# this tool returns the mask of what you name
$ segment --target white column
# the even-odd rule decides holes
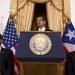
[[[71,20],[74,27],[75,29],[75,0],[70,0],[70,4],[71,16]]]
[[[10,0],[0,0],[0,34],[3,34],[5,27],[6,27],[9,15],[10,10],[9,12],[10,6]]]

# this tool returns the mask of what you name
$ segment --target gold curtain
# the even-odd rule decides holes
[[[51,1],[49,0],[30,0],[31,2],[38,3],[43,3]]]
[[[17,13],[16,11],[12,13],[14,14],[12,15],[16,15],[15,16],[14,18],[16,19],[16,27],[18,35],[19,35],[21,31],[29,31],[31,28],[32,21],[33,19],[34,7],[34,3],[31,2],[26,0],[18,0],[18,3],[17,1],[15,5],[12,6],[16,8],[13,8],[17,10]],[[17,4],[17,9],[16,7]]]
[[[17,12],[17,4],[18,6],[17,2],[18,4],[17,0],[11,0],[10,3],[10,13],[11,11],[13,15],[15,12]]]
[[[70,0],[64,0],[64,12],[67,17],[71,18],[70,11]]]
[[[70,8],[70,0],[65,0],[63,1],[64,3],[63,9],[64,11],[63,19],[64,23],[64,28],[66,24],[65,23],[67,22],[67,18],[71,19]]]
[[[48,22],[49,28],[55,31],[61,31],[63,34],[63,32],[65,25],[65,20],[66,22],[67,18],[70,18],[70,2],[69,4],[70,1],[69,0],[11,0],[11,6],[10,7],[12,11],[13,9],[12,13],[13,11],[13,15],[16,20],[16,26],[18,34],[21,32],[19,31],[29,31],[31,28],[33,18],[33,14],[36,14],[34,13],[35,1],[36,1],[37,4],[37,2],[38,1],[38,3],[43,3],[43,1],[46,2],[46,9]]]
[[[47,8],[47,15],[49,28],[55,31],[61,31],[62,33],[63,29],[62,16],[62,0],[51,0],[53,1],[49,2],[46,4]]]
[[[31,2],[27,2],[25,6],[22,10],[18,12],[18,32],[23,31],[28,31],[32,28],[31,27],[33,16],[34,8],[34,4]]]

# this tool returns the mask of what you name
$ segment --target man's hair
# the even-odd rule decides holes
[[[4,39],[3,38],[3,37],[0,33],[0,40]]]
[[[38,17],[42,17],[43,21],[46,21],[46,25],[45,26],[47,29],[50,29],[48,28],[48,22],[47,22],[46,16],[43,15],[38,15],[36,18],[37,19]],[[36,22],[35,23],[36,23]],[[36,24],[35,24],[36,25]]]
[[[37,16],[36,20],[38,17],[42,17],[43,21],[46,21],[46,17],[41,15],[40,15],[38,16]]]

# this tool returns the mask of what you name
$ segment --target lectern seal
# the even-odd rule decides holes
[[[30,49],[34,54],[39,55],[44,55],[48,53],[51,49],[52,45],[51,39],[45,34],[39,33],[40,34],[36,34],[33,36],[32,37],[29,42],[29,45]]]

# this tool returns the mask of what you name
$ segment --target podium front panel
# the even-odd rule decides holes
[[[61,37],[61,33],[59,32],[21,32],[20,35],[18,43],[18,46],[16,52],[16,56],[19,60],[29,62],[27,61],[34,62],[52,62],[50,61],[55,62],[59,62],[65,59],[65,54],[62,41]],[[35,35],[37,34],[45,34],[46,35],[51,39],[52,45],[51,49],[47,54],[43,55],[38,55],[34,53],[30,50],[29,43],[30,39]]]

